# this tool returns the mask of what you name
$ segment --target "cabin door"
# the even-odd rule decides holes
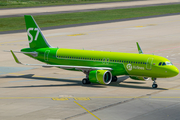
[[[151,70],[152,68],[153,58],[148,58],[147,61],[146,68],[147,70]]]
[[[46,50],[44,54],[44,60],[47,61],[48,61],[48,57],[50,50]]]

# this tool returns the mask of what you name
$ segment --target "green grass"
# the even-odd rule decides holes
[[[60,5],[76,4],[91,3],[95,3],[108,2],[123,1],[133,1],[131,0],[0,0],[0,8],[11,8],[26,7],[44,6]]]
[[[40,27],[47,27],[54,26],[67,25],[83,23],[88,23],[93,22],[104,21],[121,19],[134,18],[139,17],[143,17],[157,15],[161,15],[175,13],[180,13],[180,4],[178,4],[174,5],[159,6],[149,7],[138,8],[120,9],[113,10],[99,11],[88,12],[70,13],[62,14],[44,15],[34,16],[34,18]],[[24,18],[22,17],[15,17],[11,18],[1,18],[0,21],[0,31],[4,31],[17,30],[25,29],[25,25]]]

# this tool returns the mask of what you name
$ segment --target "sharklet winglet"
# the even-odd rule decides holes
[[[138,42],[136,42],[139,54],[144,54]]]
[[[15,54],[14,54],[12,50],[10,50],[13,56],[15,61],[17,62],[15,63],[22,64],[18,59]]]

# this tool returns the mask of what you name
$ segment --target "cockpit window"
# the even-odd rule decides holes
[[[165,63],[164,61],[162,64],[163,66],[167,64]]]
[[[174,65],[170,62],[161,62],[160,61],[159,66],[172,65]]]
[[[170,62],[166,62],[166,65],[174,65]]]

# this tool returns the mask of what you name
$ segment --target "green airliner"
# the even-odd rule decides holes
[[[122,75],[128,75],[131,79],[140,80],[147,80],[151,78],[153,82],[152,88],[157,88],[156,79],[159,78],[164,78],[173,77],[178,75],[179,71],[169,60],[163,57],[154,55],[147,54],[143,54],[142,50],[137,42],[139,54],[132,53],[110,52],[101,51],[87,50],[70,49],[60,48],[55,48],[50,46],[43,35],[40,29],[36,23],[32,16],[28,15],[24,15],[26,26],[29,43],[29,48],[25,48],[21,49],[21,52],[30,57],[45,63],[47,64],[25,64],[20,62],[17,58],[12,50],[10,50],[15,60],[18,64],[29,65],[33,65],[47,67],[56,67],[68,70],[81,71],[86,74],[86,79],[85,77],[82,81],[83,84],[97,83],[106,85],[111,83],[117,81],[117,76]]]

